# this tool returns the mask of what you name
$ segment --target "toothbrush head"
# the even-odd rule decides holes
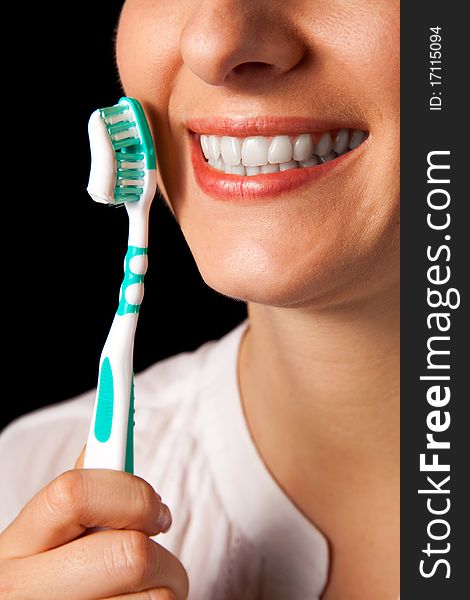
[[[95,201],[116,206],[126,203],[141,202],[152,202],[156,189],[155,179],[156,163],[154,144],[148,123],[141,105],[135,98],[122,97],[116,105],[95,110],[91,115],[88,126],[91,154],[91,167],[87,191]]]

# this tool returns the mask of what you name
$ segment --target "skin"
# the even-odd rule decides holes
[[[141,99],[152,122],[159,160],[159,185],[185,236],[204,280],[218,292],[247,301],[251,325],[242,343],[239,359],[239,386],[248,427],[267,468],[294,503],[329,540],[330,570],[324,600],[397,598],[399,589],[399,64],[399,2],[392,0],[296,0],[243,2],[239,0],[171,1],[127,0],[117,35],[117,62],[125,91]],[[220,117],[293,116],[338,121],[346,127],[368,130],[369,138],[349,161],[318,180],[267,201],[251,200],[216,201],[197,187],[190,158],[186,119]]]
[[[45,598],[52,600],[88,600],[106,598],[128,598],[134,600],[178,600],[186,598],[188,590],[187,576],[179,561],[149,537],[168,530],[171,524],[171,512],[152,487],[140,478],[129,474],[107,470],[82,469],[84,450],[73,469],[62,474],[37,493],[0,536],[0,596],[6,600],[33,600]],[[88,531],[96,527],[108,528],[106,531]]]
[[[125,93],[140,99],[151,122],[157,149],[159,187],[183,232],[205,282],[218,291],[247,302],[251,324],[241,344],[238,367],[240,390],[248,427],[262,459],[287,496],[328,539],[331,569],[323,600],[396,599],[399,589],[399,181],[399,4],[397,0],[202,0],[128,0],[124,6],[117,34],[117,62]],[[100,485],[116,485],[116,494],[140,493],[143,481],[125,474],[74,470],[64,475],[66,494],[78,494],[77,513],[65,515],[49,506],[50,487],[39,493],[0,538],[0,560],[7,571],[5,588],[19,586],[24,597],[39,598],[26,588],[33,564],[43,585],[56,580],[85,600],[120,594],[133,599],[137,589],[170,587],[180,599],[187,593],[187,578],[177,559],[153,542],[150,551],[143,538],[157,531],[148,514],[158,512],[159,499],[145,488],[152,499],[139,516],[127,514],[129,502],[119,510],[101,506]],[[292,116],[338,121],[346,127],[368,130],[369,138],[350,159],[318,180],[271,199],[217,201],[202,192],[194,178],[185,123],[189,117],[235,117]],[[119,591],[108,571],[128,544],[136,543],[150,562],[161,556],[164,568],[156,580],[148,580],[149,572],[138,565]],[[48,534],[54,541],[28,538],[47,513]],[[79,574],[103,588],[91,590],[72,586]],[[122,529],[81,536],[84,527],[97,525]],[[74,559],[76,568],[59,572],[64,549]],[[83,552],[101,557],[101,562],[80,560]],[[92,572],[94,563],[103,565],[103,578]],[[126,529],[145,534],[128,541]],[[118,555],[102,563],[110,546]],[[17,549],[15,540],[24,538],[24,547]]]

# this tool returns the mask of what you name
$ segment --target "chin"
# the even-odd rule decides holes
[[[244,302],[279,307],[291,307],[315,304],[315,298],[322,295],[320,283],[320,278],[316,278],[313,272],[293,272],[292,266],[282,269],[278,265],[268,264],[264,261],[244,261],[241,266],[238,259],[231,258],[224,261],[211,262],[203,261],[198,265],[202,278],[207,285],[219,293],[230,298]]]
[[[280,285],[278,281],[268,276],[260,277],[247,277],[240,273],[222,278],[220,276],[214,277],[207,275],[203,275],[203,279],[207,285],[219,293],[227,297],[240,301],[271,306],[283,307],[291,305],[297,300],[298,302],[298,296],[291,286]]]
[[[380,258],[373,252],[364,256],[354,254],[333,263],[329,258],[332,252],[320,253],[315,256],[293,253],[286,248],[284,252],[279,252],[279,247],[271,253],[267,250],[270,245],[246,244],[241,251],[239,246],[236,252],[230,252],[234,247],[218,245],[219,252],[207,252],[199,247],[191,249],[202,278],[207,285],[222,295],[244,302],[276,307],[321,309],[364,300],[395,288],[399,277],[399,262],[393,250],[388,256],[383,252],[379,254]]]

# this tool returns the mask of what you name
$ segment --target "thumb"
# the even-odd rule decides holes
[[[75,469],[79,469],[83,468],[84,456],[85,458],[86,445],[85,445],[82,450],[80,454],[75,463],[74,467]]]

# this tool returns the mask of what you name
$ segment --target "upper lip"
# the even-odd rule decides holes
[[[300,134],[310,132],[317,132],[343,128],[367,130],[364,126],[357,123],[339,123],[338,121],[314,119],[301,117],[201,117],[189,119],[185,123],[186,128],[194,133],[200,134],[224,136],[243,137],[258,135],[267,136],[272,136],[280,134]]]

